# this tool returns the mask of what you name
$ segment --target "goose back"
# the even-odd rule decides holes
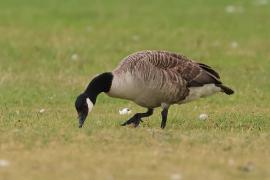
[[[201,87],[207,84],[220,84],[219,76],[217,72],[213,70],[210,66],[200,63],[198,63],[182,55],[166,51],[141,51],[130,55],[122,60],[116,69],[113,70],[114,78],[111,89],[108,95],[121,98],[133,100],[136,103],[145,107],[157,107],[161,105],[161,103],[166,103],[171,104],[178,103],[185,100],[189,93],[191,87]]]

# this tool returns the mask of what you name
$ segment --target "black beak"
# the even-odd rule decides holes
[[[79,128],[83,128],[82,127],[87,116],[87,113],[80,113],[78,117],[79,121]]]

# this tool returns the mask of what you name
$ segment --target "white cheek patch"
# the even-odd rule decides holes
[[[93,105],[92,101],[88,98],[86,98],[86,100],[88,107],[88,112],[91,112],[93,107]]]

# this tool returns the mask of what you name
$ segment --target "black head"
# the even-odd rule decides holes
[[[90,99],[89,99],[85,93],[81,94],[77,97],[77,98],[75,102],[75,107],[77,111],[78,115],[79,123],[79,128],[81,128],[82,127],[85,120],[89,112],[91,112],[93,105],[93,104]]]
[[[79,127],[81,128],[89,112],[90,113],[91,112],[93,107],[96,102],[96,99],[98,95],[102,92],[107,92],[110,90],[113,78],[113,77],[112,73],[108,72],[104,73],[103,73],[93,78],[87,87],[84,93],[80,94],[77,98],[75,104],[76,109],[78,113],[79,123]]]

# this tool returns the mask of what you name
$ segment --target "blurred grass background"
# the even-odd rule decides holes
[[[270,164],[269,140],[270,120],[269,102],[270,50],[270,2],[266,0],[220,0],[193,0],[147,1],[137,0],[133,1],[111,0],[106,1],[68,0],[48,1],[34,0],[21,1],[17,0],[0,1],[0,148],[0,159],[7,159],[11,164],[7,167],[0,167],[0,174],[3,179],[75,179],[195,179],[268,179]],[[138,129],[124,128],[118,125],[129,117],[118,115],[118,110],[123,107],[129,107],[134,112],[145,110],[130,102],[111,98],[101,94],[94,109],[82,130],[77,128],[76,113],[74,107],[74,100],[95,74],[112,70],[122,58],[129,54],[144,49],[155,49],[166,50],[182,53],[191,58],[214,67],[221,75],[223,82],[233,88],[237,93],[231,96],[218,95],[188,104],[171,108],[167,128],[163,131],[159,129],[160,121],[159,110]],[[210,116],[207,121],[197,121],[199,113],[206,113]],[[46,112],[40,113],[41,108]]]

